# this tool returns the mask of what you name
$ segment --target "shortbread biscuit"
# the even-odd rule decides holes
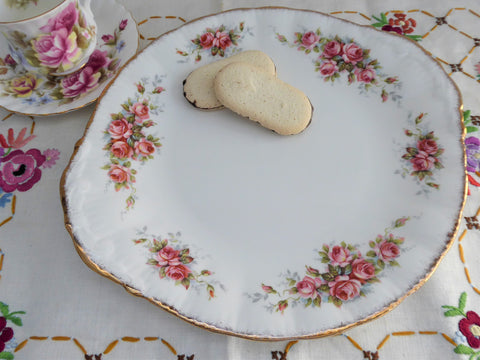
[[[184,96],[191,104],[198,108],[211,110],[224,107],[217,99],[213,88],[214,78],[217,72],[225,66],[233,62],[240,61],[249,63],[262,69],[268,73],[274,75],[276,70],[273,61],[263,52],[256,50],[245,51],[229,57],[203,66],[190,73],[183,83]]]
[[[224,106],[241,115],[259,123],[263,126],[282,135],[298,134],[308,126],[312,117],[312,106],[306,95],[298,89],[284,82],[272,75],[249,64],[241,62],[236,62],[223,67],[217,74],[214,81],[214,86],[216,97]]]

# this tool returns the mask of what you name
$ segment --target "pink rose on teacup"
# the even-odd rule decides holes
[[[131,158],[133,154],[133,149],[129,146],[127,142],[123,140],[118,140],[120,141],[115,141],[112,145],[110,149],[111,153],[116,157],[120,159]]]
[[[138,103],[133,104],[129,109],[130,112],[135,115],[135,118],[136,122],[141,123],[145,120],[149,119],[149,106],[141,102],[136,102]]]
[[[326,43],[323,50],[322,57],[327,58],[332,58],[335,56],[342,55],[343,48],[343,44],[340,43],[336,41],[331,41],[327,43]]]
[[[343,50],[343,54],[342,56],[345,62],[346,63],[350,63],[353,65],[363,60],[363,49],[354,43],[352,43],[344,45]]]
[[[122,118],[124,119],[114,120],[110,123],[108,131],[112,138],[116,140],[121,139],[128,139],[133,133],[132,128],[132,124],[128,123],[127,119]]]
[[[155,146],[151,141],[147,140],[144,138],[141,139],[135,143],[135,153],[140,156],[145,157],[147,157],[155,152]]]
[[[200,36],[200,46],[201,44],[202,48],[207,49],[211,48],[213,45],[214,36],[211,32],[207,32]]]
[[[364,69],[358,68],[355,70],[355,74],[357,78],[358,81],[363,82],[368,84],[372,82],[375,78],[376,77],[376,73],[373,67],[372,66],[368,66]]]
[[[335,297],[343,301],[350,300],[360,295],[361,284],[359,280],[351,279],[345,275],[335,277],[335,282],[329,282],[328,284],[330,288],[330,295]]]
[[[333,246],[329,252],[328,255],[331,261],[331,265],[344,267],[348,265],[352,260],[352,255],[351,255],[349,250],[348,249],[341,246]]]
[[[108,173],[109,176],[112,181],[119,184],[122,184],[130,182],[134,182],[136,181],[131,181],[131,173],[130,169],[121,165],[112,164]],[[120,188],[116,188],[116,192],[120,190]]]
[[[336,62],[332,60],[328,60],[324,62],[323,62],[318,69],[323,76],[331,76],[335,74],[339,69]]]
[[[72,2],[60,13],[56,16],[49,19],[46,25],[39,29],[45,33],[48,33],[65,28],[69,34],[71,32],[73,27],[78,20],[79,14],[75,6],[75,3]]]
[[[108,66],[111,60],[111,59],[107,57],[107,51],[102,51],[97,49],[96,48],[90,56],[85,66],[86,67],[90,67],[94,73],[95,73],[102,68]]]
[[[410,161],[415,171],[426,171],[431,169],[437,161],[437,159],[428,153],[424,151],[419,151],[414,158],[413,157]]]
[[[321,279],[317,278],[312,278],[306,275],[303,279],[296,284],[296,288],[299,295],[304,298],[310,298],[315,299],[318,295],[317,288],[319,288],[322,284],[322,283]]]
[[[179,251],[174,249],[170,246],[164,246],[160,251],[156,253],[154,257],[157,261],[159,266],[175,265],[179,265],[180,264],[179,255]]]
[[[185,277],[186,279],[191,272],[189,268],[182,264],[178,264],[178,265],[169,266],[167,267],[165,272],[167,276],[173,280],[178,281],[182,281]]]
[[[352,263],[352,270],[351,274],[352,278],[354,278],[363,282],[372,278],[375,277],[375,266],[364,259],[358,258],[359,259],[355,259]]]
[[[315,32],[310,31],[303,34],[303,35],[301,39],[301,45],[305,47],[307,49],[311,49],[316,45],[320,38]]]
[[[77,36],[74,32],[68,33],[67,28],[63,28],[54,31],[50,34],[42,34],[32,41],[33,48],[36,54],[35,55],[43,66],[54,68],[63,67],[63,69],[68,69],[72,67],[74,62],[79,59],[82,53],[81,49],[77,45]]]
[[[400,249],[395,243],[384,240],[383,241],[376,245],[376,250],[379,258],[386,262],[389,262],[396,258],[400,255]]]
[[[85,67],[84,69],[71,75],[66,77],[61,81],[62,91],[64,97],[68,98],[72,98],[91,91],[97,87],[99,82],[99,79],[101,75],[100,73],[95,73],[91,67]]]

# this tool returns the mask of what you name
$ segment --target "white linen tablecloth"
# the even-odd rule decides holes
[[[426,1],[356,1],[352,0],[330,1],[205,0],[197,1],[119,0],[132,14],[138,25],[142,48],[159,35],[198,17],[238,7],[279,6],[317,10],[364,25],[373,25],[381,14],[393,19],[414,19],[407,24],[411,35],[418,35],[418,43],[436,58],[459,87],[463,97],[467,124],[469,194],[458,235],[453,246],[429,281],[390,313],[338,336],[294,342],[258,342],[212,333],[191,325],[156,307],[143,299],[128,295],[124,289],[87,268],[75,251],[70,237],[65,228],[59,189],[61,175],[69,160],[76,142],[82,135],[94,105],[66,114],[47,117],[18,116],[0,108],[0,133],[7,139],[10,130],[17,136],[23,128],[27,129],[25,136],[34,135],[28,147],[49,150],[49,167],[44,169],[41,180],[28,191],[8,193],[0,190],[0,311],[0,340],[13,330],[14,338],[8,341],[0,358],[11,359],[199,359],[258,360],[337,359],[457,359],[480,358],[480,314],[480,135],[480,3],[473,1],[430,0]],[[2,315],[7,322],[2,326]]]

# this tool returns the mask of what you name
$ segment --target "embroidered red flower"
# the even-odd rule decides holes
[[[416,21],[415,20],[411,18],[407,18],[407,15],[402,13],[395,13],[393,17],[389,19],[389,25],[393,27],[400,27],[402,30],[403,34],[408,34],[412,33],[417,25]]]
[[[32,188],[34,184],[40,180],[42,173],[40,168],[47,158],[37,149],[31,149],[26,152],[19,150],[14,150],[2,159],[2,166],[0,169],[0,187],[5,192],[12,192],[16,190],[23,192]]]
[[[476,312],[472,311],[468,311],[466,314],[466,318],[460,320],[459,325],[459,329],[461,332],[467,339],[468,344],[473,348],[480,348],[480,316]]]

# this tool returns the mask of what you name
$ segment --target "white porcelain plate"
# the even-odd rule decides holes
[[[204,328],[254,339],[305,338],[333,334],[387,312],[427,280],[453,241],[465,199],[466,180],[460,95],[453,83],[436,62],[410,40],[317,13],[297,10],[269,8],[231,11],[199,19],[159,38],[124,68],[102,98],[62,181],[67,225],[84,260],[96,270],[181,317]],[[184,99],[182,82],[193,69],[247,49],[261,49],[275,61],[278,78],[304,91],[315,108],[310,126],[299,135],[280,136],[225,109],[214,111],[199,111]]]
[[[76,73],[66,76],[48,76],[27,71],[21,64],[17,64],[11,55],[11,50],[2,35],[0,37],[0,107],[13,112],[29,115],[51,115],[63,113],[81,108],[93,102],[98,98],[105,87],[124,63],[136,53],[139,43],[137,25],[129,12],[114,0],[92,1],[91,5],[97,25],[97,47],[84,68]]]

